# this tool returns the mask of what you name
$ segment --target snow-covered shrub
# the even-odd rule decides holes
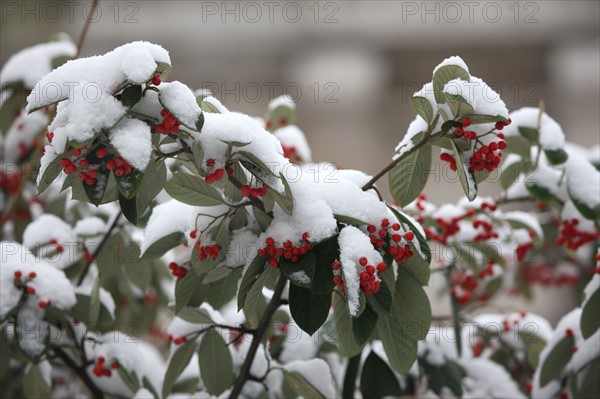
[[[179,81],[165,82],[172,66],[168,51],[148,42],[129,43],[101,56],[68,60],[76,54],[73,44],[64,38],[17,53],[2,69],[2,221],[0,322],[3,352],[0,379],[10,375],[6,391],[27,396],[160,397],[375,397],[409,395],[483,397],[542,397],[565,394],[584,397],[598,391],[592,377],[598,369],[598,231],[600,200],[598,158],[566,142],[561,127],[541,109],[526,108],[509,113],[503,101],[457,57],[449,57],[434,69],[431,81],[411,101],[417,116],[396,148],[389,165],[375,176],[311,161],[311,151],[296,119],[295,105],[286,96],[272,100],[263,119],[232,112],[207,92],[194,91]],[[554,330],[544,318],[531,314],[473,314],[476,309],[501,291],[528,293],[532,281],[569,283],[590,280],[582,306],[565,317]],[[433,205],[423,194],[435,150],[459,180],[466,196],[455,204]],[[454,323],[446,339],[436,340],[441,327],[433,325],[429,298],[425,292],[432,272],[444,274],[446,283],[440,292],[451,297]],[[481,198],[477,185],[497,171],[504,192],[501,198]],[[394,203],[383,201],[375,184],[387,173]],[[538,203],[538,213],[500,209],[516,201]],[[37,179],[29,172],[41,156]],[[495,336],[487,333],[490,325],[501,326]],[[527,325],[539,328],[529,334]]]

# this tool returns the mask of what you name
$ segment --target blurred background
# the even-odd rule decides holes
[[[593,1],[269,1],[115,1],[101,1],[82,51],[82,56],[101,54],[129,41],[147,40],[164,46],[171,54],[173,69],[170,79],[180,80],[194,89],[208,88],[231,110],[262,116],[269,100],[285,93],[297,101],[299,124],[312,146],[314,161],[332,161],[341,167],[360,169],[372,175],[385,166],[415,115],[410,105],[411,95],[431,79],[433,68],[446,57],[459,54],[469,66],[472,74],[483,79],[500,93],[510,111],[525,106],[536,106],[543,98],[548,113],[562,125],[568,140],[590,148],[600,142],[600,2]],[[1,1],[0,64],[21,48],[46,41],[51,34],[62,30],[77,40],[92,1]],[[446,180],[438,162],[426,189],[429,199],[435,203],[455,201],[462,193],[460,185]],[[559,295],[543,299],[545,309],[572,307]],[[484,194],[497,194],[497,184],[483,183],[481,189]],[[387,195],[387,184],[384,180],[382,190]]]

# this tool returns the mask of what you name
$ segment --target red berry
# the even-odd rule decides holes
[[[206,162],[207,167],[212,168],[214,167],[216,162],[215,159],[209,158]]]
[[[75,148],[71,150],[72,154],[76,157],[79,157],[81,154],[81,149],[79,148]]]
[[[107,150],[104,148],[98,148],[96,152],[96,156],[101,159],[105,157],[107,154]]]
[[[464,129],[461,127],[456,127],[454,130],[455,135],[458,137],[462,137],[464,133]]]
[[[361,257],[359,260],[359,264],[362,266],[366,266],[368,262],[368,259],[365,257]]]
[[[569,329],[566,330],[566,335],[570,337],[572,337],[574,334],[573,330],[569,328]]]
[[[82,168],[87,168],[89,166],[89,162],[86,160],[84,159],[79,162],[79,166]]]
[[[40,300],[38,303],[39,308],[44,309],[48,304],[47,302]]]
[[[412,232],[406,232],[404,235],[404,237],[408,240],[413,240],[414,238],[414,233]]]
[[[276,265],[277,267],[278,262],[279,261],[275,258],[270,258],[269,262],[271,266],[275,267]]]
[[[107,169],[112,170],[116,167],[116,163],[115,160],[109,160],[106,164]]]
[[[506,148],[507,145],[505,141],[500,141],[498,144],[498,148],[502,150]]]
[[[118,369],[119,367],[119,365],[118,360],[117,362],[116,360],[111,363],[111,368],[114,369]]]
[[[377,229],[376,226],[372,225],[369,225],[367,229],[370,234],[375,233],[376,229]]]
[[[388,265],[384,262],[380,262],[382,263],[378,264],[377,269],[380,272],[382,272],[386,270],[387,266]]]
[[[160,76],[154,76],[152,80],[152,84],[156,86],[160,85],[162,81],[161,80]]]
[[[61,166],[64,168],[68,167],[72,162],[67,158],[62,158],[60,161]]]
[[[20,271],[15,271],[14,273],[14,277],[18,279],[20,279],[22,275],[22,272]]]
[[[27,294],[32,295],[34,295],[36,291],[34,287],[30,286],[27,286]]]
[[[462,125],[465,127],[467,127],[471,125],[471,123],[472,123],[470,118],[466,117],[462,120]]]
[[[195,239],[197,236],[197,232],[198,231],[194,230],[190,232],[190,238]]]
[[[271,246],[274,245],[274,239],[271,237],[267,237],[265,241],[267,245]]]
[[[29,277],[30,279],[34,279],[37,275],[36,273],[32,271],[32,272],[29,273]]]

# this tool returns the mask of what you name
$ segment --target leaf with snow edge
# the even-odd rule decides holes
[[[94,280],[93,286],[92,288],[90,297],[89,322],[93,324],[97,322],[100,314],[100,304],[101,306],[100,297],[100,275],[98,274]]]
[[[267,280],[268,280],[271,275],[277,274],[276,268],[268,266],[262,273],[248,291],[243,307],[244,313],[246,320],[251,320],[258,323],[267,306],[265,298],[262,292]]]
[[[576,194],[573,190],[568,184],[567,186],[567,190],[569,197],[581,215],[587,219],[594,220],[600,220],[600,202],[593,208],[590,207],[585,203],[578,198],[577,198]]]
[[[232,386],[234,377],[232,356],[222,336],[214,331],[209,331],[203,335],[198,350],[198,355],[200,372],[202,379],[207,391],[212,395],[218,396]]]
[[[426,145],[406,156],[388,173],[389,184],[391,193],[394,199],[400,206],[404,207],[413,201],[423,190],[427,182],[431,167],[432,157],[432,146]],[[420,142],[424,133],[419,133],[412,138],[413,144]]]
[[[551,201],[555,198],[553,193],[546,187],[537,184],[533,181],[528,180],[525,184],[528,191],[533,196],[536,201],[540,201],[546,203]]]
[[[542,387],[546,386],[549,382],[559,377],[560,377],[571,358],[573,354],[573,347],[575,343],[573,336],[565,336],[555,344],[541,365],[540,380],[540,386]]]
[[[242,309],[246,300],[249,291],[259,277],[263,272],[268,257],[266,255],[262,256],[257,255],[245,271],[241,281],[237,297],[238,311]]]
[[[166,165],[162,162],[157,163],[153,161],[148,164],[148,166],[144,172],[141,184],[134,198],[128,199],[121,195],[119,197],[119,202],[122,210],[127,219],[134,224],[137,224],[139,219],[146,211],[160,192],[164,186],[166,181]]]
[[[271,121],[270,126],[265,130],[272,132],[283,126],[292,125],[296,125],[296,113],[294,107],[283,104],[276,107],[268,112],[265,118],[265,122]],[[285,123],[279,123],[285,121]]]
[[[196,349],[196,341],[191,339],[176,349],[169,362],[165,375],[162,390],[162,397],[167,397],[171,392],[173,386],[178,378],[189,363]]]
[[[453,361],[446,360],[445,364],[441,366],[433,365],[424,360],[423,362],[423,369],[430,387],[437,395],[443,395],[443,391],[445,387],[449,388],[452,393],[457,397],[462,397],[463,393],[462,386],[462,379],[465,374],[464,370],[455,362]]]
[[[123,382],[132,393],[137,392],[140,388],[140,382],[138,377],[134,370],[129,371],[124,367],[120,366],[122,367],[118,367],[117,372],[119,376]]]
[[[202,284],[207,285],[214,282],[221,280],[228,277],[232,272],[233,270],[232,268],[226,267],[222,266],[224,267],[218,267],[214,269],[207,274],[202,281]]]
[[[452,142],[462,151],[466,151],[470,149],[470,143],[465,140],[461,138],[453,138],[449,135],[445,136],[433,136],[429,139],[430,145],[435,145],[447,150],[452,151]]]
[[[8,131],[12,125],[18,114],[24,107],[25,103],[26,94],[20,86],[4,101],[0,105],[0,133],[5,135]]]
[[[157,240],[148,247],[141,255],[140,259],[155,259],[160,257],[173,248],[181,244],[185,241],[185,235],[180,232],[173,232]]]
[[[213,187],[205,182],[201,177],[182,172],[176,172],[166,184],[165,189],[170,196],[179,201],[194,206],[214,206],[223,204],[223,200],[219,192]]]
[[[172,69],[171,65],[167,63],[163,62],[156,62],[157,66],[155,73],[156,74],[161,77],[163,81],[170,73]]]
[[[279,268],[284,275],[289,279],[291,283],[304,288],[311,288],[315,278],[316,260],[315,251],[309,251],[304,255],[301,254],[297,262],[292,262],[282,257],[279,264]]]
[[[117,186],[121,195],[128,199],[132,199],[138,192],[141,186],[144,177],[144,173],[139,171],[135,169],[132,169],[131,173],[120,176],[115,176],[117,182]]]
[[[298,373],[292,373],[282,370],[284,381],[288,383],[293,390],[299,397],[320,399],[319,398],[323,399],[326,397],[322,394],[303,377]]]
[[[546,344],[545,340],[544,340],[538,335],[530,332],[524,331],[519,331],[520,338],[525,346],[525,357],[526,361],[530,368],[534,370],[538,367],[539,359],[540,354]]]
[[[539,247],[543,244],[543,240],[544,236],[543,230],[538,220],[533,217],[532,218],[530,213],[519,211],[510,211],[503,214],[504,221],[505,219],[513,229],[517,229],[522,228],[535,233],[533,240],[537,247]]]
[[[220,114],[220,111],[214,105],[209,102],[205,101],[201,101],[199,105],[203,112]]]
[[[50,387],[46,381],[38,364],[31,364],[28,371],[23,378],[22,383],[24,397],[30,399],[43,398],[50,397]],[[3,356],[6,356],[6,352]]]
[[[530,173],[532,164],[529,162],[523,160],[519,160],[510,164],[508,167],[503,167],[500,176],[499,180],[501,185],[504,190],[508,189],[523,173]]]
[[[308,289],[297,286],[290,283],[289,290],[289,305],[291,314],[294,320],[302,330],[311,335],[321,327],[326,320],[328,315],[331,302],[331,294],[318,295],[314,294]]]
[[[525,137],[529,142],[533,144],[537,144],[539,141],[540,134],[538,129],[524,126],[520,126],[519,125],[518,130],[521,136]]]
[[[469,160],[456,148],[456,144],[452,141],[453,151],[453,156],[457,166],[457,173],[459,177],[460,182],[466,197],[469,201],[473,201],[477,195],[477,186],[474,175],[472,170],[469,166]]]
[[[285,178],[281,172],[279,176],[284,186],[284,191],[283,196],[274,189],[271,190],[275,200],[282,210],[289,215],[291,215],[293,210],[294,200],[289,184]]]
[[[141,85],[133,85],[125,88],[121,94],[120,99],[123,105],[129,108],[133,107],[136,104],[141,100],[142,96],[142,89]]]
[[[411,105],[414,111],[424,119],[428,124],[432,122],[434,113],[433,108],[429,100],[428,101],[425,97],[415,96],[411,99]]]
[[[76,294],[76,305],[68,311],[66,313],[75,319],[85,324],[89,324],[93,323],[90,318],[90,307],[91,301],[90,296],[82,294]],[[96,325],[103,329],[106,329],[112,326],[114,322],[111,312],[107,309],[105,305],[100,302],[100,307],[99,316],[97,319]]]
[[[262,181],[268,183],[270,177],[272,178],[276,176],[273,170],[266,165],[254,154],[250,152],[244,151],[236,151],[236,154],[243,156],[238,160],[243,164],[245,168]]]
[[[377,399],[385,397],[400,397],[403,393],[396,377],[393,372],[385,362],[372,350],[367,357],[363,365],[360,382],[360,391],[364,399]]]
[[[435,99],[438,104],[442,104],[445,103],[445,98],[443,90],[445,85],[450,81],[459,78],[467,82],[471,81],[469,73],[459,66],[450,64],[449,65],[445,65],[437,69],[434,74],[432,82],[433,86]]]
[[[181,309],[188,305],[193,294],[196,288],[201,285],[202,277],[192,272],[188,272],[183,279],[177,281],[175,287],[175,314],[177,315]]]
[[[174,81],[161,86],[158,96],[160,104],[184,126],[190,129],[195,130],[199,122],[204,120],[201,109],[196,102],[196,98],[191,90],[185,85],[178,81]]]
[[[197,119],[195,125],[196,130],[200,133],[204,125],[205,119],[204,113],[200,113],[200,114]]]
[[[526,138],[518,136],[505,136],[504,140],[507,144],[506,150],[511,153],[521,156],[523,160],[528,161],[530,158],[530,152],[531,144]]]
[[[600,318],[598,313],[600,308],[600,289],[596,289],[589,298],[586,298],[582,305],[582,311],[580,323],[581,332],[584,339],[587,339],[595,333],[600,327]]]
[[[359,226],[362,225],[367,225],[368,223],[350,216],[342,215],[338,214],[334,214],[334,218],[336,219],[338,223],[343,223],[343,224]]]
[[[451,119],[449,120],[448,120],[442,124],[441,129],[442,135],[444,135],[450,131],[450,129],[463,126],[462,123]]]
[[[600,358],[598,357],[580,370],[575,375],[570,378],[571,382],[570,387],[571,393],[573,398],[594,398],[600,390],[600,379],[598,379],[598,375],[600,375]],[[578,383],[578,387],[574,385]]]
[[[378,314],[368,305],[365,309],[358,317],[352,318],[352,327],[353,335],[355,340],[358,345],[362,345],[367,342],[374,330],[376,326],[378,318]]]
[[[474,110],[470,103],[466,100],[460,95],[451,94],[447,93],[444,93],[445,101],[455,118],[464,117],[462,116],[473,114]]]
[[[334,293],[333,297],[334,313],[334,319],[336,331],[337,342],[340,356],[347,357],[352,357],[361,352],[363,345],[358,345],[353,333],[352,322],[353,319],[350,315],[345,301],[340,294]]]
[[[61,158],[59,154],[53,161],[52,161],[43,167],[43,172],[38,182],[37,190],[38,195],[43,193],[57,178],[60,174],[63,169],[60,163]]]

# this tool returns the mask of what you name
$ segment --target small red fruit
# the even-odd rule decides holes
[[[404,237],[408,240],[413,240],[414,238],[414,233],[412,232],[406,232],[404,235]]]
[[[30,279],[34,279],[37,275],[36,273],[32,271],[32,272],[29,273],[29,277]]]
[[[366,266],[368,262],[368,259],[365,257],[361,257],[359,260],[359,264],[362,266]]]
[[[465,117],[462,121],[462,125],[465,127],[466,127],[470,126],[472,122],[470,118],[469,117]]]
[[[160,85],[162,81],[161,80],[160,76],[154,76],[152,80],[152,84],[156,86]]]
[[[32,295],[34,295],[36,292],[35,288],[31,286],[27,286],[27,294]]]
[[[14,273],[14,277],[18,279],[20,279],[22,275],[22,272],[20,271],[15,271]]]

